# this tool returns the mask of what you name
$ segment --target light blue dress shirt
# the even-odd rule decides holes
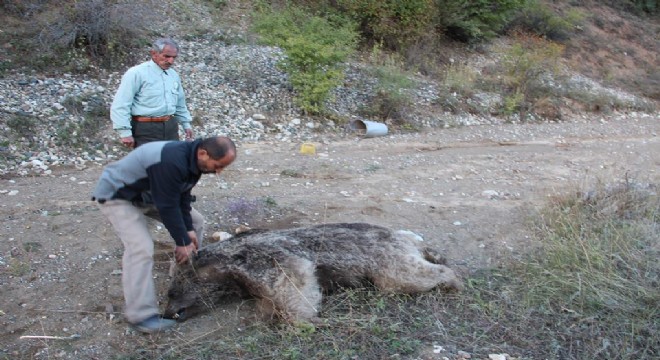
[[[113,129],[118,131],[121,138],[131,136],[131,115],[155,117],[173,115],[175,120],[179,122],[185,130],[191,128],[192,117],[187,108],[184,92],[179,75],[172,69],[162,70],[154,61],[150,60],[130,68],[123,76],[111,106],[110,116],[113,123]]]

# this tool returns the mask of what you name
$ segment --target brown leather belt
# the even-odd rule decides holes
[[[142,122],[164,122],[170,120],[172,117],[172,115],[168,115],[159,117],[155,117],[139,116],[135,115],[131,117],[133,121]]]

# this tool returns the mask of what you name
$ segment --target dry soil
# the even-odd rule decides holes
[[[316,154],[300,154],[301,143],[260,142],[239,144],[239,159],[220,176],[206,175],[194,190],[198,198],[195,206],[208,217],[208,236],[217,231],[232,232],[241,221],[252,227],[276,228],[333,222],[368,222],[413,231],[445,252],[449,265],[465,278],[476,269],[498,265],[500,261],[518,257],[534,246],[534,238],[528,224],[538,220],[536,213],[553,196],[626,180],[657,184],[660,180],[660,118],[656,115],[624,114],[573,122],[464,127],[409,134],[390,133],[382,137],[364,138],[350,132],[330,136],[322,143],[315,143]],[[251,303],[234,303],[179,325],[172,331],[158,336],[144,336],[129,329],[122,316],[123,303],[120,282],[122,245],[89,196],[103,167],[93,164],[83,169],[59,168],[50,176],[0,179],[0,215],[3,225],[0,230],[0,357],[31,359],[105,359],[118,354],[172,344],[187,345],[203,336],[213,336],[213,331],[236,332],[250,319]],[[151,223],[158,251],[155,276],[163,302],[167,288],[169,259],[173,244],[161,224]]]

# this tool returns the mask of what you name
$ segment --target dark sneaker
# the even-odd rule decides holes
[[[131,324],[133,328],[141,332],[149,334],[155,333],[169,329],[173,327],[177,323],[176,320],[168,319],[164,319],[159,315],[154,315],[136,324]]]

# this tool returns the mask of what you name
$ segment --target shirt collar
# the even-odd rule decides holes
[[[198,166],[197,151],[202,141],[202,139],[198,139],[189,143],[190,147],[192,150],[190,156],[190,163],[189,167],[191,172],[196,175],[200,175],[201,171]]]
[[[149,61],[151,68],[153,68],[155,72],[162,73],[169,75],[167,71],[168,70],[163,70],[157,63],[152,60]]]

